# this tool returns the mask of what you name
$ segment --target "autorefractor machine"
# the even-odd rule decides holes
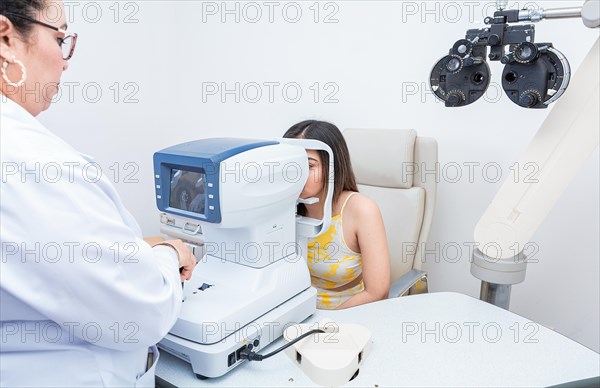
[[[297,202],[314,203],[317,199],[300,200],[299,196],[308,178],[308,162],[306,149],[324,150],[329,153],[330,169],[333,173],[333,156],[328,146],[315,140],[281,139],[269,141],[229,138],[213,138],[194,141],[170,147],[154,154],[156,203],[161,212],[160,219],[161,232],[169,238],[183,239],[199,261],[190,280],[184,284],[182,310],[176,323],[159,345],[162,349],[191,364],[195,374],[200,378],[221,376],[242,362],[241,352],[249,348],[258,351],[281,336],[285,328],[303,321],[316,310],[316,290],[312,288],[306,261],[307,238],[318,235],[329,227],[334,178],[330,179],[323,220],[317,220],[296,215]]]

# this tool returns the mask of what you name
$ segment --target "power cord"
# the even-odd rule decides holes
[[[278,353],[299,341],[305,338],[310,335],[318,333],[325,333],[325,331],[320,329],[313,329],[303,334],[292,341],[288,343],[276,350],[272,352],[265,355],[262,355],[252,351],[249,347],[244,348],[240,353],[240,359],[246,359],[250,361],[261,361],[274,355]]]

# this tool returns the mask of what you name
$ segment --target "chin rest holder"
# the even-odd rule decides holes
[[[292,360],[312,381],[322,386],[339,386],[344,384],[356,377],[371,349],[371,333],[366,327],[355,324],[342,324],[329,320],[324,320],[318,323],[306,324],[300,324],[288,327],[284,332],[284,338],[286,342],[290,342],[308,331],[318,329],[323,330],[323,333],[316,333],[301,340],[286,349],[286,353]]]

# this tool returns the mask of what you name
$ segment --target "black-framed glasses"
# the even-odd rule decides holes
[[[58,43],[61,49],[63,55],[63,59],[68,60],[72,57],[75,50],[78,35],[76,33],[68,34],[66,30],[61,28],[56,27],[51,25],[29,17],[20,14],[12,13],[5,13],[4,16],[7,17],[11,16],[20,18],[43,26],[59,32],[64,34],[65,36],[61,38],[58,38]]]

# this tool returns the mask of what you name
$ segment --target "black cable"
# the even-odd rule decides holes
[[[240,359],[246,359],[250,361],[261,361],[274,355],[278,353],[299,341],[312,334],[319,333],[325,333],[325,331],[320,329],[314,329],[307,332],[296,338],[292,341],[288,343],[276,350],[270,353],[263,355],[253,352],[247,347],[243,349],[240,353]]]

